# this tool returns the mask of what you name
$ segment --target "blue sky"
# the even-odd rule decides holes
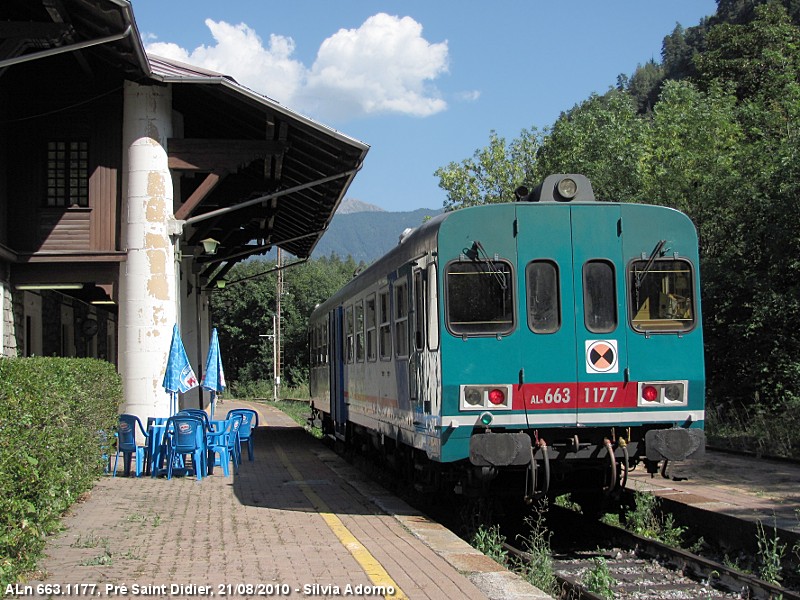
[[[148,51],[232,75],[240,83],[371,146],[363,168],[346,195],[391,211],[441,207],[446,196],[433,173],[437,168],[470,157],[476,149],[486,146],[492,129],[510,141],[527,127],[549,128],[561,113],[595,93],[604,93],[622,72],[628,75],[651,58],[660,61],[661,41],[678,23],[688,28],[716,10],[715,0],[402,0],[293,0],[275,3],[262,0],[132,0],[135,18]]]

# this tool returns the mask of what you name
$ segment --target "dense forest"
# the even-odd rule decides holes
[[[489,144],[462,161],[443,166],[435,172],[447,194],[446,211],[477,204],[510,201],[517,185],[533,186],[548,174],[562,171],[588,175],[599,200],[664,204],[682,210],[692,218],[700,235],[709,427],[718,431],[738,428],[741,444],[774,453],[797,452],[800,427],[800,153],[800,0],[718,0],[717,13],[691,28],[677,27],[663,39],[661,62],[642,63],[632,75],[620,75],[604,94],[595,94],[563,113],[551,127],[522,129],[518,137],[509,141],[489,131]],[[257,335],[269,331],[275,304],[275,277],[272,273],[229,288],[214,297],[214,318],[228,352],[229,378],[242,382],[256,381],[271,371],[271,351]],[[305,321],[313,307],[351,277],[358,264],[332,256],[286,270],[283,303],[284,377],[291,386],[304,384],[307,366]],[[270,268],[266,263],[248,263],[233,270],[231,280]]]

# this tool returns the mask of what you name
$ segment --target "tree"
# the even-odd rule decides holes
[[[276,307],[277,278],[274,261],[254,260],[237,264],[228,274],[229,285],[212,295],[211,310],[212,324],[218,328],[226,372],[229,380],[245,383],[272,379],[273,347],[261,335],[273,335],[273,317]],[[308,374],[308,352],[307,329],[308,319],[315,306],[332,295],[352,277],[358,266],[351,258],[343,260],[334,255],[330,257],[311,260],[284,270],[284,294],[281,299],[281,339],[284,379],[288,385],[295,386],[305,382]]]
[[[541,143],[541,135],[535,128],[521,131],[520,136],[507,145],[505,138],[491,130],[489,145],[475,151],[472,158],[465,159],[459,163],[452,162],[436,170],[434,175],[439,177],[439,187],[447,192],[447,198],[444,204],[445,209],[449,210],[482,204],[513,201],[514,197],[514,189],[523,184],[531,184],[534,180],[534,160]]]
[[[539,180],[550,173],[582,173],[591,179],[596,198],[603,200],[629,201],[639,197],[641,193],[641,181],[640,166],[645,132],[644,123],[637,115],[636,105],[631,96],[618,90],[612,90],[603,96],[593,94],[590,98],[559,117],[548,136],[543,141],[537,157],[535,172]]]
[[[755,7],[753,20],[741,25],[724,24],[711,29],[708,38],[709,51],[697,59],[699,71],[707,78],[702,84],[707,87],[726,85],[735,90],[739,100],[735,112],[743,135],[734,169],[738,180],[728,195],[729,212],[736,214],[725,235],[720,235],[719,251],[709,255],[704,265],[708,309],[705,319],[709,353],[714,358],[709,370],[709,386],[716,403],[752,406],[755,399],[761,399],[758,408],[771,413],[796,408],[800,402],[800,341],[794,333],[800,328],[800,227],[795,216],[800,208],[800,162],[797,149],[800,121],[800,31],[791,22],[785,9],[777,2]],[[747,348],[747,362],[727,352],[730,347]]]
[[[633,75],[628,82],[626,91],[635,99],[637,106],[637,112],[641,114],[649,113],[652,109],[656,101],[664,79],[664,68],[652,59],[643,65],[638,65]]]
[[[647,129],[642,178],[646,201],[671,206],[685,212],[699,229],[702,251],[705,256],[713,254],[720,245],[727,245],[731,242],[722,232],[724,220],[731,217],[733,208],[730,190],[739,188],[737,166],[743,133],[737,119],[735,96],[716,86],[706,95],[688,81],[667,81],[665,85]]]
[[[773,97],[788,84],[797,82],[800,69],[800,31],[791,21],[785,8],[776,1],[755,8],[755,19],[743,25],[724,23],[713,28],[707,37],[708,50],[696,58],[696,64],[702,80],[707,82],[720,81],[732,83],[736,88],[737,96],[743,100],[765,95]]]

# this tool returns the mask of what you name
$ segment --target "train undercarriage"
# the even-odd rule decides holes
[[[641,465],[653,474],[662,468],[662,476],[669,458],[680,460],[702,446],[702,430],[675,429],[664,426],[658,429],[640,427],[624,428],[609,427],[546,429],[510,432],[476,428],[471,437],[470,458],[448,463],[433,461],[422,451],[360,426],[348,422],[344,436],[333,436],[334,427],[328,415],[315,410],[314,422],[332,439],[336,439],[344,453],[357,453],[390,469],[392,473],[421,493],[451,493],[470,498],[520,498],[529,503],[542,498],[569,494],[599,505],[617,497],[626,486],[628,471]],[[647,450],[647,442],[658,445],[666,434],[672,444],[670,457]]]

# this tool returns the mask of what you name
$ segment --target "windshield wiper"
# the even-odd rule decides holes
[[[636,273],[635,288],[635,302],[637,307],[639,307],[640,295],[640,289],[645,277],[651,269],[657,256],[660,254],[667,240],[660,240],[656,245],[642,270]]]
[[[660,253],[666,242],[666,240],[660,240],[656,245],[643,269],[637,273],[635,285],[638,292],[644,278],[651,269],[656,258]]]
[[[480,241],[475,240],[471,249],[465,253],[472,260],[476,261],[481,260],[487,267],[488,271],[495,279],[502,290],[506,290],[508,286],[504,272],[497,269]]]

